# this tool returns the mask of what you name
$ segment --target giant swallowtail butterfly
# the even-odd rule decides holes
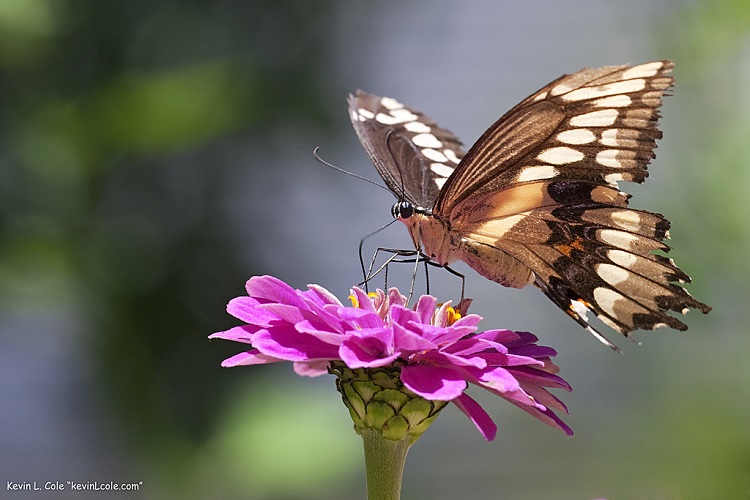
[[[644,182],[660,134],[657,125],[662,98],[673,84],[671,61],[657,61],[635,66],[613,66],[584,70],[559,78],[519,103],[490,127],[465,154],[459,139],[423,114],[393,99],[359,91],[349,97],[349,112],[356,134],[388,187],[400,199],[393,207],[394,216],[406,224],[416,249],[425,258],[441,266],[462,259],[478,273],[505,286],[520,288],[532,283],[568,315],[608,345],[615,347],[590,325],[587,314],[592,311],[603,323],[628,337],[631,331],[667,326],[682,331],[688,327],[668,312],[686,313],[691,307],[706,313],[711,308],[695,299],[680,285],[689,282],[689,277],[668,258],[653,252],[670,250],[662,241],[669,236],[669,221],[660,214],[628,208],[629,195],[618,189],[618,181]]]

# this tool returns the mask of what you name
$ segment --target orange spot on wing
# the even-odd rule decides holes
[[[579,238],[577,238],[571,242],[563,244],[557,245],[556,244],[555,248],[565,255],[570,256],[573,250],[584,251],[584,247],[583,240]]]

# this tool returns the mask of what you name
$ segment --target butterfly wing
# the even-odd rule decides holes
[[[612,66],[595,69],[588,68],[559,78],[524,100],[498,120],[478,139],[462,161],[455,176],[447,182],[436,204],[435,213],[448,214],[454,206],[467,197],[518,183],[542,179],[562,178],[581,179],[612,185],[620,180],[643,182],[647,174],[646,167],[654,156],[655,142],[663,134],[656,128],[663,94],[672,86],[673,78],[667,75],[674,65],[668,61],[657,61],[637,66]]]
[[[432,214],[461,236],[462,246],[458,256],[484,276],[509,286],[522,286],[531,281],[572,318],[602,339],[588,322],[587,313],[592,312],[606,324],[626,335],[633,330],[667,326],[681,330],[688,328],[667,311],[685,312],[692,307],[707,313],[711,308],[695,299],[677,282],[686,283],[690,279],[669,259],[652,251],[670,249],[662,241],[668,237],[669,222],[662,215],[627,208],[629,196],[618,190],[617,180],[644,182],[658,137],[658,108],[673,79],[666,74],[673,68],[670,61],[658,61],[636,66],[616,66],[583,70],[556,80],[523,101],[492,125],[466,154],[439,194]]]
[[[414,207],[427,210],[432,208],[442,187],[464,155],[461,143],[450,131],[439,127],[432,120],[421,113],[390,98],[381,97],[358,90],[355,95],[350,95],[348,100],[350,117],[359,139],[390,190],[401,200],[409,201]]]

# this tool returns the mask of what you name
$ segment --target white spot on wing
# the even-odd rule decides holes
[[[620,114],[616,109],[609,108],[604,110],[596,111],[576,116],[570,120],[570,125],[578,127],[599,127],[612,125]]]
[[[589,309],[585,306],[581,300],[571,300],[570,303],[572,310],[581,318],[588,323],[588,315]]]
[[[663,63],[660,61],[653,62],[632,67],[622,73],[622,79],[639,78],[644,78],[651,77],[657,74],[659,70],[663,67]]]
[[[404,127],[406,130],[415,133],[429,133],[432,129],[424,123],[417,121],[413,121],[405,124]]]
[[[597,107],[624,107],[628,106],[632,104],[632,99],[628,95],[620,94],[621,95],[616,95],[599,99],[596,100],[593,104]]]
[[[392,98],[387,97],[383,97],[380,101],[381,105],[387,109],[392,110],[404,108],[404,105]]]
[[[421,133],[416,135],[412,138],[412,142],[416,145],[421,148],[439,148],[443,146],[442,142],[438,140],[435,136],[429,133]]]
[[[622,295],[615,291],[608,288],[599,287],[594,290],[594,298],[597,304],[600,308],[611,316],[618,317],[614,309],[617,302],[625,299]]]
[[[571,148],[565,147],[555,147],[546,150],[537,156],[537,159],[555,165],[559,165],[577,162],[584,158],[584,154],[581,152]]]
[[[541,165],[537,166],[530,166],[522,169],[516,177],[516,182],[534,181],[544,179],[550,179],[556,176],[558,172],[554,166],[548,165]]]
[[[448,158],[442,153],[434,149],[429,148],[425,148],[420,151],[424,156],[433,161],[436,162],[444,163],[448,161]]]
[[[473,232],[477,235],[484,236],[496,240],[500,238],[522,220],[528,216],[529,212],[524,212],[512,216],[504,217],[497,219],[491,219],[483,223]]]
[[[554,87],[549,93],[553,96],[557,96],[571,91],[573,88],[568,85],[564,83],[561,83]]]
[[[394,109],[388,114],[382,113],[378,113],[375,117],[376,120],[381,123],[387,125],[392,125],[402,123],[410,122],[416,120],[418,116],[405,109]]]
[[[632,250],[634,243],[638,242],[638,237],[632,234],[622,231],[610,229],[599,230],[599,237],[605,242],[613,246],[626,250]]]
[[[436,174],[443,177],[449,177],[453,173],[454,169],[448,166],[441,163],[432,163],[430,166],[430,170]]]
[[[591,130],[583,128],[579,128],[577,129],[572,129],[561,132],[556,137],[558,141],[568,144],[575,145],[586,144],[592,142],[597,138]]]
[[[447,177],[441,177],[439,178],[435,178],[434,181],[435,183],[439,189],[442,189],[444,185],[447,180]]]
[[[638,212],[631,210],[624,210],[622,211],[614,212],[611,216],[614,223],[626,230],[635,232],[639,229],[641,222],[641,218]]]
[[[369,110],[365,109],[358,109],[357,112],[359,121],[363,121],[374,118],[374,113]]]
[[[617,187],[617,181],[623,181],[624,179],[623,174],[619,173],[612,173],[604,176],[604,179],[610,186]]]
[[[619,81],[609,84],[592,87],[584,87],[573,91],[567,94],[562,96],[562,99],[568,101],[576,101],[592,99],[610,96],[623,93],[636,92],[644,89],[646,84],[645,80],[641,79],[633,79],[631,80]]]
[[[617,150],[603,150],[598,153],[596,157],[596,162],[603,166],[615,168],[622,168],[623,166],[617,158],[619,151]]]
[[[452,162],[458,164],[460,161],[456,154],[453,150],[449,149],[446,149],[443,151],[446,157]]]
[[[617,129],[607,129],[602,134],[601,143],[606,146],[619,146],[619,141],[618,143],[617,137],[619,130]]]
[[[622,250],[609,250],[606,255],[610,260],[616,264],[626,268],[631,268],[637,261],[637,257],[633,254],[626,252]]]
[[[626,270],[614,265],[604,263],[606,264],[600,264],[596,266],[596,272],[604,281],[613,286],[625,281],[629,278],[630,273]]]

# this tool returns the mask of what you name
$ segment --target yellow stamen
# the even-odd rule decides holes
[[[446,310],[446,322],[447,326],[451,326],[462,317],[460,312],[452,307],[450,305]]]
[[[360,308],[359,302],[357,298],[354,294],[350,294],[348,297],[353,307],[358,308]]]
[[[359,302],[358,298],[354,294],[350,294],[348,297],[353,307],[357,308],[361,308],[361,304]],[[369,298],[374,299],[378,297],[378,296],[376,292],[370,292],[367,294]]]

